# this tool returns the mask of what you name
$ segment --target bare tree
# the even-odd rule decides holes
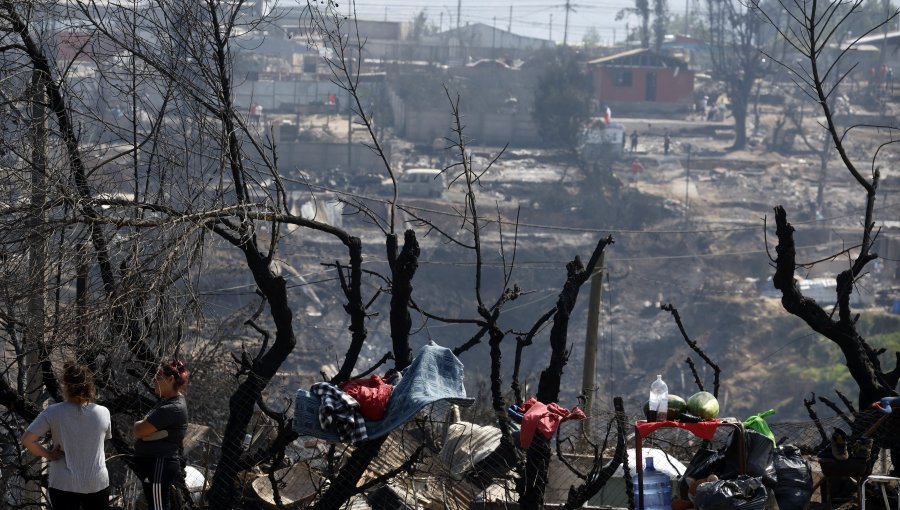
[[[887,349],[873,347],[859,333],[856,326],[859,315],[852,312],[850,297],[858,281],[866,276],[865,267],[879,256],[872,251],[879,232],[874,217],[880,174],[878,166],[879,151],[872,155],[871,168],[867,174],[857,167],[849,155],[851,129],[860,129],[865,126],[854,126],[843,130],[838,127],[832,107],[832,96],[849,71],[840,72],[838,63],[849,49],[844,49],[838,59],[825,65],[823,56],[833,39],[843,32],[841,28],[861,5],[861,1],[835,1],[804,4],[781,3],[781,7],[790,13],[791,23],[786,26],[773,25],[804,59],[799,66],[779,62],[789,69],[797,84],[821,109],[824,119],[824,128],[844,167],[861,189],[864,199],[864,214],[860,242],[836,255],[848,258],[848,267],[837,275],[836,306],[829,312],[814,300],[802,294],[794,277],[798,268],[811,266],[817,262],[797,261],[793,226],[788,222],[786,209],[780,205],[775,208],[775,217],[777,241],[773,284],[782,294],[782,303],[785,310],[805,321],[812,329],[835,343],[844,355],[847,368],[858,388],[857,405],[861,412],[884,396],[897,395],[897,384],[900,379],[900,353],[895,353],[893,369],[883,368],[880,357]],[[882,437],[879,444],[890,447],[894,461],[898,461],[896,440]],[[895,10],[882,23],[890,23],[899,13]],[[892,141],[889,137],[879,145],[879,150]],[[896,126],[879,126],[892,133]],[[763,9],[762,15],[772,19]],[[870,28],[877,30],[880,25]]]
[[[759,36],[762,20],[754,8],[754,4],[746,4],[729,0],[706,0],[710,39],[709,46],[714,79],[723,82],[730,104],[735,126],[735,139],[732,149],[739,150],[745,148],[747,140],[746,131],[747,113],[755,81],[760,77],[762,64]]]
[[[373,306],[379,296],[389,294],[391,350],[395,368],[402,369],[411,362],[411,311],[435,317],[416,305],[412,294],[420,250],[416,233],[410,228],[398,239],[395,214],[399,199],[396,185],[384,222],[360,201],[357,210],[379,224],[385,236],[387,275],[363,271],[363,241],[342,228],[297,214],[290,204],[274,138],[250,125],[235,97],[232,61],[246,34],[262,21],[245,17],[240,3],[164,1],[148,6],[80,0],[62,6],[0,0],[0,48],[4,60],[3,107],[22,123],[5,142],[19,158],[6,172],[12,184],[4,188],[0,213],[4,291],[0,305],[4,347],[15,351],[5,358],[0,387],[4,438],[17,438],[24,420],[34,419],[46,398],[61,399],[52,370],[64,359],[75,358],[91,362],[117,423],[126,423],[152,405],[146,379],[162,358],[187,354],[201,359],[228,351],[234,361],[215,374],[233,380],[226,413],[214,425],[222,440],[206,503],[211,508],[230,508],[240,503],[242,472],[267,462],[270,474],[284,464],[286,446],[295,439],[287,409],[274,406],[268,392],[276,374],[296,349],[294,306],[303,302],[283,272],[287,238],[319,235],[333,240],[336,252],[327,263],[335,269],[351,336],[342,362],[329,380],[336,384],[373,369],[358,367]],[[525,334],[500,325],[502,307],[522,293],[511,281],[515,255],[505,251],[502,284],[492,298],[483,287],[481,233],[486,224],[475,196],[480,175],[467,151],[457,100],[452,102],[460,165],[447,171],[467,189],[459,217],[466,239],[457,241],[475,257],[475,319],[444,319],[476,327],[477,331],[458,353],[489,339],[492,407],[501,416],[507,407],[502,394],[500,344],[511,333],[531,340],[552,317],[552,358],[541,379],[538,397],[549,403],[559,398],[561,378],[568,354],[567,329],[578,292],[610,238],[599,242],[585,268],[577,258],[570,265],[559,303]],[[331,2],[307,7],[321,43],[327,46],[334,81],[350,93],[353,109],[392,180],[396,175],[378,141],[371,113],[365,111],[358,87],[363,41],[339,29],[343,19]],[[330,485],[313,506],[335,509],[369,486],[358,483],[381,449],[383,438],[359,444],[341,465],[339,454],[330,455]],[[235,268],[254,291],[224,320],[238,323],[227,336],[203,329],[210,321],[201,292],[222,268]],[[523,503],[541,504],[550,452],[534,449],[529,455]],[[258,448],[246,450],[243,442],[254,417],[261,413],[274,423],[275,433]],[[508,424],[504,422],[504,470],[519,468]],[[131,452],[127,431],[116,426],[113,443],[126,460]],[[91,80],[75,79],[75,56],[83,57],[96,72]],[[594,477],[575,495],[582,500],[600,487]],[[380,282],[372,296],[364,296],[363,278]],[[442,227],[423,217],[417,224],[431,232]],[[41,369],[29,372],[26,353],[34,354]],[[58,54],[60,34],[69,32],[65,46],[68,56]],[[47,325],[34,322],[44,304]],[[25,391],[33,381],[40,394]],[[30,191],[24,200],[16,186]],[[207,349],[197,337],[214,342]]]

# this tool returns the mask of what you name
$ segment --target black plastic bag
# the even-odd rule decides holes
[[[719,475],[724,465],[724,455],[720,451],[704,448],[699,448],[687,466],[679,484],[679,491],[683,499],[688,499],[688,493],[689,487],[695,480],[705,478],[712,474]]]
[[[744,429],[744,446],[745,468],[743,474],[752,477],[771,477],[774,481],[774,469],[773,460],[774,444],[770,438],[752,429]],[[740,468],[738,436],[734,431],[730,437],[728,443],[723,449],[725,466],[719,478],[728,479],[736,478],[741,473]]]
[[[694,499],[694,505],[699,510],[763,510],[766,504],[767,496],[767,491],[760,478],[741,476],[735,479],[703,483],[697,489]]]
[[[774,452],[773,461],[775,472],[776,481],[773,491],[780,510],[804,510],[808,509],[813,490],[812,472],[809,463],[805,460],[796,446],[790,445],[785,445]]]

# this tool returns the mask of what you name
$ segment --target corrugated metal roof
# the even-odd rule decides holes
[[[623,52],[592,60],[587,62],[587,64],[597,64],[604,63],[627,57],[644,53],[650,50],[646,48],[635,48],[637,49],[628,50]]]

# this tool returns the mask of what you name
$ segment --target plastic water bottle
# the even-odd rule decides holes
[[[649,401],[649,412],[648,421],[666,421],[667,417],[668,391],[666,383],[662,380],[661,375],[657,375],[656,380],[651,383]]]
[[[643,483],[644,505],[643,510],[671,510],[672,504],[672,488],[670,476],[665,473],[655,469],[652,456],[645,459],[646,467],[643,471]],[[640,495],[639,488],[636,478],[633,481],[633,489],[635,505],[636,509],[639,510]]]

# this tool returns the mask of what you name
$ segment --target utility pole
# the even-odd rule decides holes
[[[594,272],[591,277],[590,295],[589,299],[584,357],[583,363],[582,396],[584,400],[583,408],[587,417],[582,423],[583,438],[591,439],[591,428],[590,421],[593,414],[593,397],[596,380],[596,363],[598,340],[599,318],[602,294],[602,283],[604,267],[604,258],[605,252],[601,252]]]
[[[493,17],[492,32],[492,49],[491,56],[492,60],[496,60],[496,29],[497,31],[496,24],[496,16]]]
[[[688,221],[689,203],[689,195],[690,173],[691,160],[692,144],[686,144],[687,151],[686,172],[685,194],[684,205],[685,209],[684,216],[685,225]]]
[[[456,28],[458,29],[460,28],[461,10],[461,0],[458,0],[457,5],[457,13]]]
[[[685,23],[685,31],[684,35],[689,36],[690,34],[690,29],[689,8],[689,4],[690,0],[685,0],[685,17],[684,15]]]
[[[347,89],[347,100],[346,104],[347,112],[347,167],[345,174],[349,176],[354,174],[352,167],[353,131],[353,108],[351,108],[353,97],[349,88]],[[350,58],[347,65],[351,66],[351,72],[352,70],[352,51],[350,51]],[[361,49],[358,54],[361,61],[362,54]],[[357,65],[360,66],[362,62],[358,62]],[[337,116],[341,115],[338,111]],[[356,71],[359,72],[359,66]],[[360,113],[365,114],[365,112]]]
[[[509,10],[509,18],[507,32],[511,32],[512,21],[513,13],[513,5],[510,5]]]
[[[552,30],[553,28],[553,16],[551,13],[549,16],[549,40],[553,40]]]
[[[439,14],[439,32],[443,32],[442,24],[443,22],[443,12],[442,10]]]
[[[569,12],[572,8],[569,0],[566,0],[565,7],[564,5],[565,10],[564,33],[563,46],[567,46],[567,38],[568,28]]]

